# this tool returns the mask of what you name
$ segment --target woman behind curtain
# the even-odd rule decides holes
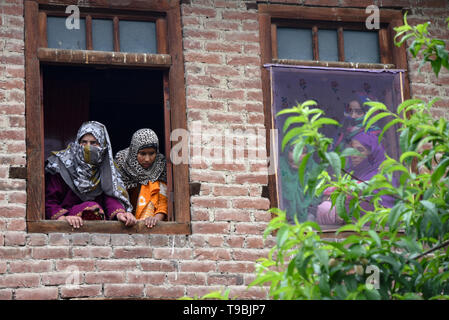
[[[361,183],[369,180],[379,172],[379,166],[385,159],[385,150],[382,145],[378,143],[378,137],[375,135],[361,132],[355,135],[350,142],[350,146],[360,152],[360,155],[349,157],[347,172],[352,172],[353,177]],[[334,225],[343,224],[343,220],[337,215],[335,207],[331,209],[332,205],[330,200],[326,200],[318,206],[317,215],[317,220],[319,224],[326,225]],[[394,201],[390,196],[382,196],[382,205],[386,207],[393,207]],[[373,205],[366,201],[361,202],[361,207],[366,210],[373,210]],[[324,193],[325,196],[329,196],[333,190],[332,188],[328,188]]]
[[[77,134],[75,141],[69,144],[65,150],[55,152],[49,157],[45,168],[46,176],[45,208],[47,219],[60,220],[65,220],[75,228],[83,226],[83,220],[112,220],[117,219],[123,222],[128,226],[136,222],[131,212],[132,207],[123,183],[113,163],[111,143],[105,126],[97,121],[89,121],[82,124]]]
[[[124,183],[130,195],[131,202],[135,209],[134,213],[137,220],[144,220],[147,227],[151,228],[159,221],[166,219],[167,211],[167,194],[166,161],[164,155],[159,152],[159,141],[157,136],[153,130],[149,129],[141,129],[133,134],[130,146],[116,154],[116,161]]]

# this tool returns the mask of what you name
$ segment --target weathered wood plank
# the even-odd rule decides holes
[[[167,54],[155,54],[133,53],[113,52],[86,50],[70,50],[46,48],[38,48],[37,55],[40,61],[46,62],[67,63],[90,65],[101,64],[125,66],[140,66],[162,68],[169,68],[171,65],[171,56]]]
[[[191,234],[190,223],[186,222],[182,223],[165,221],[160,222],[152,228],[146,227],[143,221],[138,221],[137,224],[131,227],[126,227],[122,222],[116,221],[84,221],[83,226],[77,229],[72,228],[66,221],[41,220],[43,221],[27,221],[27,231],[30,233],[50,233],[54,232],[63,233],[82,233],[86,232],[93,233],[112,233],[145,234]]]

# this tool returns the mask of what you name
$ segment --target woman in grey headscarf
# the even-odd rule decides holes
[[[130,146],[116,154],[116,161],[125,186],[129,193],[132,205],[135,209],[134,212],[137,220],[145,220],[145,224],[150,228],[157,224],[157,222],[166,218],[167,212],[167,194],[166,161],[164,155],[159,152],[159,143],[158,138],[154,131],[150,129],[141,129],[133,134]]]
[[[135,224],[136,220],[130,211],[132,210],[128,194],[113,162],[111,145],[106,128],[103,124],[95,121],[89,121],[82,124],[77,134],[76,140],[70,144],[66,149],[55,153],[48,158],[46,168],[46,188],[45,203],[47,219],[66,220],[71,226],[78,228],[83,225],[83,220],[118,220],[124,222],[127,226]]]

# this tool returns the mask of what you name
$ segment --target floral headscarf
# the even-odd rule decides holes
[[[133,134],[130,146],[123,150],[119,151],[116,155],[116,161],[126,188],[130,189],[135,187],[139,184],[143,185],[147,185],[149,181],[154,182],[158,180],[165,182],[167,181],[166,174],[166,160],[163,154],[159,153],[159,142],[156,133],[150,129],[140,129]],[[157,150],[157,154],[154,163],[147,169],[144,168],[138,163],[137,158],[138,151],[144,148],[148,148],[151,147]]]
[[[77,134],[75,141],[69,144],[66,149],[55,153],[48,158],[45,170],[52,174],[59,173],[65,182],[78,197],[83,201],[88,201],[93,200],[104,192],[107,195],[119,199],[122,203],[127,211],[132,210],[128,194],[113,161],[112,150],[110,140],[105,126],[99,122],[93,121],[89,121],[82,124]],[[97,140],[100,146],[82,146],[79,142],[82,137],[87,134],[92,134]]]

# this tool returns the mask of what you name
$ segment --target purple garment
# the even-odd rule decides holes
[[[86,218],[86,216],[103,216],[105,220],[116,220],[117,213],[126,211],[119,200],[103,193],[98,196],[92,201],[87,201],[83,202],[70,188],[64,181],[60,175],[47,173],[46,175],[45,204],[46,218],[49,219],[56,220],[62,216],[78,216]]]
[[[353,175],[361,181],[366,181],[370,180],[373,176],[379,173],[379,168],[382,162],[386,159],[385,154],[385,150],[383,146],[378,143],[378,136],[372,134],[361,132],[354,136],[351,140],[356,140],[371,151],[370,155],[363,160],[360,164],[354,167],[352,165],[350,157],[349,160],[349,171],[354,171]],[[391,196],[385,195],[381,197],[383,206],[391,208],[394,204],[394,200]],[[369,206],[366,205],[362,206],[366,209],[373,210],[373,205],[369,204]],[[392,182],[395,184],[395,181]]]

